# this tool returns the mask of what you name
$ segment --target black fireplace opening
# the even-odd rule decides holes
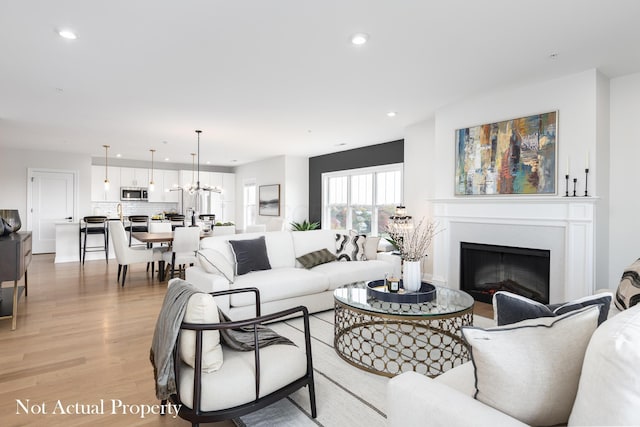
[[[460,288],[471,295],[475,300],[488,303],[492,302],[493,294],[498,291],[508,291],[545,304],[549,304],[550,250],[545,250],[461,242],[460,257]]]

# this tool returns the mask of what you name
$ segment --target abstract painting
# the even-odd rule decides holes
[[[276,184],[272,185],[259,186],[259,215],[264,216],[280,216],[280,184]]]
[[[557,115],[556,111],[456,130],[456,142],[455,195],[556,194]]]

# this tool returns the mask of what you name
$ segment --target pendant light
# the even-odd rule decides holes
[[[189,194],[193,194],[197,192],[211,192],[220,193],[223,191],[217,187],[211,187],[205,184],[201,185],[200,182],[200,164],[199,160],[200,152],[200,134],[203,132],[200,130],[195,130],[197,137],[197,148],[198,146],[197,155],[198,159],[197,164],[197,178],[193,175],[195,175],[194,168],[195,170],[195,159],[196,153],[191,153],[192,157],[192,181],[184,190],[189,192]]]
[[[149,191],[153,192],[155,188],[154,177],[153,179],[154,169],[154,154],[156,150],[154,149],[150,149],[151,155],[151,177],[149,182],[148,189]]]
[[[106,191],[108,191],[110,187],[110,183],[108,179],[108,149],[111,147],[108,145],[102,145],[105,149],[105,170],[104,189]]]

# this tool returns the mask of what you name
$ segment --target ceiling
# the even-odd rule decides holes
[[[120,154],[125,159],[150,160],[149,149],[156,149],[156,160],[191,164],[190,153],[196,151],[196,129],[201,129],[201,163],[232,166],[282,154],[312,156],[403,138],[406,126],[430,117],[439,108],[464,98],[502,88],[528,84],[594,68],[611,78],[640,71],[640,0],[321,0],[120,0],[98,1],[74,0],[0,0],[0,146],[84,153],[97,157],[104,156],[103,144],[111,145],[110,155]],[[369,34],[369,43],[361,46],[352,45],[349,38],[358,31]],[[56,33],[66,27],[78,34],[77,40],[65,40]],[[397,117],[387,117],[386,112],[397,111]]]

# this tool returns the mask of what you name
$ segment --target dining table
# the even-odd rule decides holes
[[[133,232],[132,235],[133,238],[141,242],[148,243],[168,243],[169,247],[173,241],[174,237],[174,231],[170,232]],[[165,264],[164,260],[159,261],[159,280],[164,282],[165,278]],[[211,235],[211,233],[201,231],[200,236],[200,240]]]

